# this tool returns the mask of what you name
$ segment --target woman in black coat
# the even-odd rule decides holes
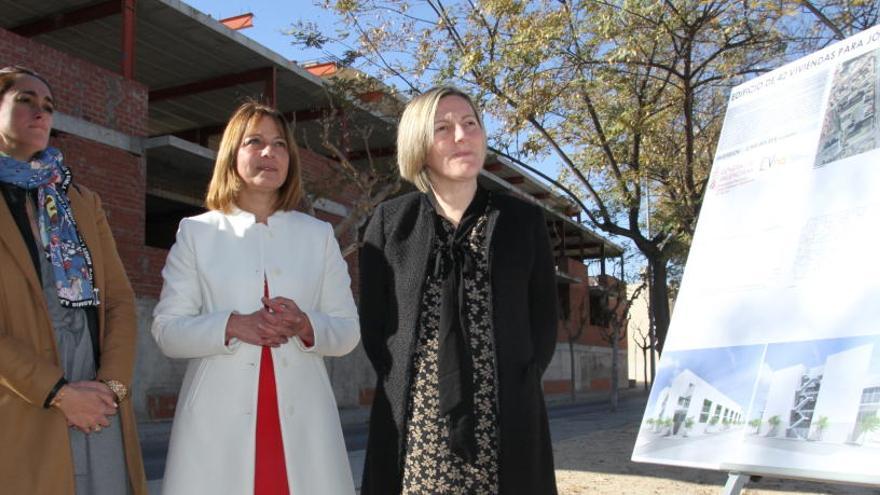
[[[486,155],[486,136],[478,110],[468,95],[449,87],[437,87],[413,99],[404,111],[398,131],[398,161],[402,176],[421,190],[380,204],[368,225],[360,258],[360,314],[363,345],[378,375],[361,491],[363,495],[413,494],[556,494],[551,442],[540,380],[553,355],[557,326],[557,307],[554,265],[543,213],[538,206],[478,187],[477,179]]]

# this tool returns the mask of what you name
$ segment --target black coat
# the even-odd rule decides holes
[[[554,264],[544,217],[540,208],[505,194],[493,193],[488,226],[493,329],[495,338],[499,419],[499,482],[501,494],[556,495],[551,441],[540,380],[553,355],[557,331],[557,301]],[[369,222],[360,254],[360,317],[363,346],[378,376],[372,411],[361,493],[365,495],[394,495],[401,491],[411,368],[417,338],[420,306],[434,232],[434,209],[426,195],[417,191],[380,204]]]

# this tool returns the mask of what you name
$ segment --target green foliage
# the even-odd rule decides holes
[[[861,433],[869,433],[880,429],[880,416],[874,415],[866,416],[861,418],[858,423],[858,428]]]

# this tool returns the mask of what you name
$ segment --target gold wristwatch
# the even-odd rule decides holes
[[[120,381],[110,379],[112,380],[102,380],[115,395],[117,399],[117,403],[121,403],[128,395],[128,390],[126,386]]]

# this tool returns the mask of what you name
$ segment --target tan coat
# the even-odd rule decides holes
[[[58,409],[43,409],[44,399],[63,374],[58,358],[55,338],[39,279],[24,241],[5,201],[0,198],[0,492],[20,494],[74,494],[74,481],[68,429],[65,418]],[[100,289],[101,303],[98,307],[101,359],[98,379],[116,379],[131,387],[137,334],[134,294],[127,278],[98,196],[85,188],[71,186],[68,193],[78,228],[91,253],[94,267],[95,285]],[[120,410],[128,471],[134,494],[147,494],[135,419],[131,401],[126,399],[121,405]]]

